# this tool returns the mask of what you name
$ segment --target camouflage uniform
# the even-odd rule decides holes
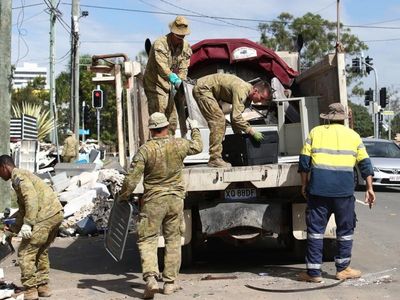
[[[217,159],[221,159],[222,155],[222,143],[225,133],[225,117],[223,112],[218,103],[220,101],[232,104],[231,121],[232,127],[235,133],[243,132],[248,133],[251,129],[250,124],[242,118],[242,113],[245,108],[246,100],[252,89],[252,85],[244,81],[238,77],[230,74],[212,74],[198,79],[196,84],[193,89],[193,95],[202,113],[208,124],[210,130],[209,145],[210,160]]]
[[[78,155],[79,146],[79,142],[78,142],[73,134],[65,139],[64,144],[63,150],[61,155],[63,158],[63,162],[68,162],[66,163],[72,162],[75,160]]]
[[[49,279],[49,267],[48,248],[55,238],[59,227],[63,219],[62,207],[56,195],[51,188],[47,185],[39,178],[28,171],[14,168],[11,175],[12,185],[17,195],[17,201],[19,209],[15,224],[10,228],[14,232],[19,232],[23,224],[32,225],[32,237],[29,239],[22,239],[18,252],[18,260],[21,271],[21,282],[24,287],[30,288],[48,283]]]
[[[174,49],[168,38],[169,34],[156,40],[151,48],[143,79],[144,89],[147,98],[149,115],[155,112],[161,112],[165,114],[170,124],[170,133],[174,135],[177,125],[177,116],[175,104],[169,101],[170,83],[167,76],[172,72],[177,74],[181,80],[185,80],[190,62],[190,57],[192,53],[189,43],[185,40],[183,42],[183,46]]]
[[[170,137],[154,138],[141,146],[131,163],[131,169],[125,179],[120,196],[121,200],[130,196],[144,173],[144,189],[143,200],[138,227],[138,245],[140,253],[144,280],[150,276],[158,276],[159,271],[157,259],[157,250],[159,233],[161,225],[165,242],[165,253],[163,277],[165,282],[173,282],[177,277],[179,271],[181,259],[181,236],[183,212],[184,184],[182,175],[183,161],[186,156],[202,152],[202,144],[199,129],[192,129],[192,140]]]

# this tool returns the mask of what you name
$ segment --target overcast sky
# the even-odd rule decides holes
[[[89,16],[80,19],[80,54],[102,54],[123,52],[133,59],[138,52],[144,49],[144,41],[147,37],[153,40],[169,31],[168,24],[178,14],[200,15],[205,17],[188,17],[192,33],[187,39],[192,44],[206,38],[247,38],[254,41],[258,41],[261,33],[257,30],[258,20],[272,21],[282,12],[288,12],[298,18],[308,12],[317,13],[327,20],[336,21],[336,0],[179,0],[80,0],[81,10],[89,12]],[[400,90],[400,0],[340,0],[342,24],[354,26],[365,25],[385,28],[373,28],[351,27],[352,32],[369,45],[369,50],[364,54],[373,57],[373,62],[378,71],[380,86],[393,86]],[[49,17],[45,0],[13,0],[12,55],[12,63],[20,65],[24,62],[36,63],[40,66],[49,67]],[[71,0],[55,0],[61,13],[60,17],[66,24],[56,23],[56,41],[57,73],[66,69],[69,58],[70,40],[69,36],[71,13]],[[227,17],[252,19],[255,21],[220,20],[212,17]],[[373,75],[365,81],[366,87],[373,86]],[[154,13],[161,12],[166,14]]]

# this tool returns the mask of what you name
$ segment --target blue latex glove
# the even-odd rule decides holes
[[[182,83],[182,81],[178,76],[178,79],[176,80],[174,85],[176,89],[180,89],[179,88]]]
[[[179,80],[181,79],[177,76],[178,75],[174,73],[170,73],[168,76],[168,78],[171,84],[172,83],[174,86],[178,80]]]

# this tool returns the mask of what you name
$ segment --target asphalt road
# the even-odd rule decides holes
[[[350,280],[337,286],[324,289],[310,290],[314,288],[326,287],[338,282],[334,279],[335,271],[333,262],[324,263],[324,284],[303,283],[296,281],[296,275],[304,269],[304,264],[291,261],[283,251],[250,250],[230,251],[226,248],[219,248],[201,258],[191,268],[182,270],[180,277],[180,283],[183,289],[172,296],[156,295],[155,299],[292,299],[372,299],[399,299],[400,289],[400,188],[398,189],[378,189],[377,194],[377,205],[371,209],[359,202],[356,206],[358,220],[353,251],[352,267],[363,270],[363,277],[357,280]],[[140,272],[140,263],[133,238],[129,239],[123,262],[116,263],[104,250],[102,237],[81,238],[58,238],[50,251],[52,265],[51,284],[54,291],[53,299],[119,299],[140,298],[143,290],[143,285]],[[19,283],[19,268],[12,263],[15,255],[1,263],[7,279]],[[247,284],[276,291],[274,292],[262,292],[246,288]],[[236,278],[228,279],[201,280],[209,275],[213,277],[233,276]],[[363,192],[356,192],[357,199],[363,200]],[[299,288],[306,291],[292,291]]]

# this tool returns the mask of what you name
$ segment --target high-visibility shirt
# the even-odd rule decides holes
[[[311,172],[308,187],[308,191],[311,195],[315,195],[327,197],[344,197],[353,195],[354,191],[354,168],[357,163],[361,173],[364,179],[370,175],[374,175],[372,164],[360,137],[355,131],[340,124],[335,124],[321,125],[312,129],[307,138],[301,152],[299,162],[299,172]]]

